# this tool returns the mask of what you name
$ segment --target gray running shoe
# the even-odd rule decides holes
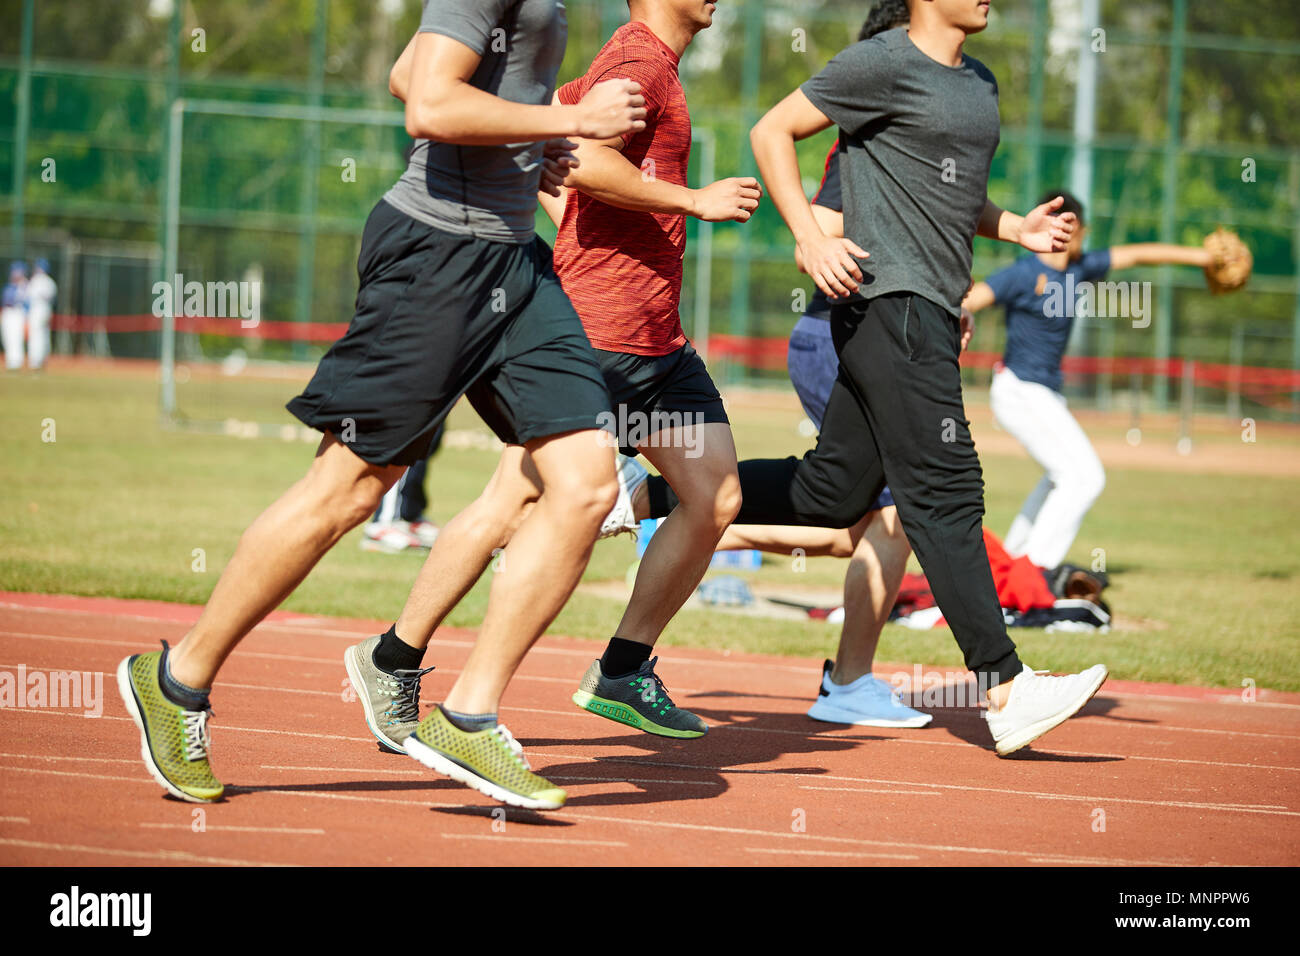
[[[367,725],[381,747],[399,753],[405,753],[403,743],[420,722],[419,707],[420,684],[422,677],[434,669],[399,670],[391,674],[374,665],[373,654],[381,638],[375,636],[345,650],[344,661],[351,684],[363,708]]]
[[[571,698],[578,706],[593,713],[653,734],[675,738],[696,738],[704,735],[709,730],[704,721],[692,712],[676,707],[668,695],[666,688],[654,670],[658,657],[643,663],[636,672],[616,678],[607,678],[602,672],[599,660],[594,661],[582,678],[579,689]]]

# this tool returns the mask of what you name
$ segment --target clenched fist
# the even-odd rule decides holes
[[[644,129],[646,113],[644,97],[640,94],[640,84],[626,79],[611,79],[594,84],[577,105],[579,116],[577,135],[592,139],[607,139]]]
[[[734,177],[718,181],[694,191],[692,215],[704,221],[715,222],[731,221],[746,222],[757,208],[763,191],[757,180],[751,177]]]

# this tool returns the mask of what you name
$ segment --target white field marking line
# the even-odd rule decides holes
[[[744,847],[745,852],[754,853],[780,855],[794,855],[828,857],[868,858],[878,858],[904,860],[916,860],[920,859],[919,855],[845,851],[807,850],[796,849]]]
[[[26,632],[6,631],[0,633],[0,638],[11,637],[139,648],[141,642],[40,634]],[[1177,703],[1236,705],[1231,689],[1225,689],[1225,699],[1221,701],[1117,691],[1103,696],[1141,700],[1158,700]],[[1172,725],[1158,725],[1154,728],[1144,724],[1142,729],[1154,729],[1300,740],[1300,735],[1176,726]],[[277,660],[324,664],[341,663],[331,658],[318,658],[258,651],[238,651],[241,656]],[[681,660],[672,663],[689,665],[695,663],[733,665],[742,664],[804,674],[807,668],[768,664],[764,662]],[[533,647],[529,653],[547,653],[588,657],[588,653],[561,649]],[[1280,702],[1254,701],[1250,705],[1300,710],[1300,705]],[[570,678],[554,678],[517,674],[514,679],[525,679],[547,682],[570,683]],[[474,642],[431,640],[428,646],[472,647]],[[800,732],[774,729],[732,727],[738,729],[760,732],[792,734]],[[75,612],[41,608],[29,608],[33,610],[100,616],[94,612]],[[113,614],[114,617],[165,622],[166,619]],[[680,688],[673,693],[696,694],[700,691],[695,688]],[[297,630],[286,625],[263,623],[258,628],[276,627]],[[439,666],[439,672],[458,675],[461,671]],[[1119,726],[1138,726],[1118,720]],[[0,602],[0,607],[20,607]],[[345,636],[374,636],[367,633],[363,635],[349,634]]]
[[[901,841],[887,841],[781,831],[769,831],[674,821],[611,817],[574,811],[573,815],[585,820],[650,827],[721,833],[768,838],[803,840],[821,843],[884,847],[926,851],[967,853],[1016,858],[1028,856],[1032,851],[1010,850],[1003,848],[914,843]],[[1099,862],[1117,865],[1167,866],[1184,864],[1178,862],[1112,859],[1099,858]],[[1037,853],[1042,858],[1050,855]]]
[[[1300,772],[1300,766],[1254,764],[1185,758],[1172,758],[1149,755],[1121,754],[1087,751],[1075,751],[1052,748],[1050,752],[1057,755],[1097,757],[1130,760],[1141,760],[1181,764],[1230,768]],[[844,725],[844,730],[868,731],[908,730],[909,736],[875,738],[870,743],[896,743],[913,745],[968,748],[973,745],[965,741],[939,740],[929,740],[910,735],[920,729],[855,727]],[[721,729],[815,737],[833,740],[837,739],[853,741],[853,738],[815,730],[808,733],[775,728],[755,728],[742,725],[725,725],[715,725],[715,729]]]
[[[372,774],[376,773],[423,776],[426,772],[414,767],[407,769],[382,769],[360,768],[321,767],[303,766],[271,765],[261,765],[261,769],[285,771],[332,772],[341,773]]]
[[[864,782],[885,783],[899,783],[905,785],[934,787],[940,789],[1002,794],[1060,801],[1084,801],[1184,808],[1244,813],[1254,813],[1300,817],[1300,812],[1268,805],[1208,803],[1202,802],[1152,800],[1112,796],[1102,797],[1098,796],[1061,794],[1038,791],[1030,791],[951,784],[935,784],[881,780],[870,780]],[[813,790],[826,788],[802,785],[801,789]],[[819,779],[843,779],[825,775]]]
[[[284,834],[313,835],[327,835],[324,829],[310,828],[269,827],[247,826],[235,826],[222,824],[209,827],[205,827],[204,833],[211,832],[223,832],[275,833]],[[140,822],[139,827],[166,829],[176,829],[191,830],[193,825],[186,823]]]
[[[24,817],[10,816],[0,817],[0,823],[26,824],[30,824],[30,819]]]
[[[1114,757],[1126,759],[1256,770],[1300,771],[1300,766],[1264,765],[1149,756],[1053,750],[1058,755]],[[621,760],[625,762],[638,762],[633,758],[604,757],[598,758],[589,755],[565,754],[550,751],[530,750],[530,755],[537,757],[553,756],[592,761],[601,760]],[[935,746],[971,747],[968,743],[957,741],[925,741],[906,738],[883,738],[872,743],[897,742]],[[249,728],[218,724],[219,730],[299,736],[297,732],[263,728]],[[561,711],[515,707],[505,709],[556,716],[582,716],[588,712],[575,707],[572,711]],[[85,717],[81,713],[48,709],[22,708],[22,713],[76,717]],[[317,738],[366,743],[372,741],[373,737],[355,737],[339,735],[313,734]],[[639,762],[651,766],[670,766],[683,769],[719,770],[714,767],[680,764],[668,764],[645,760]],[[725,725],[714,725],[714,729],[752,730],[760,732],[799,734],[793,731],[773,730]],[[734,769],[727,772],[742,773],[781,773],[781,771],[758,769],[748,770]],[[110,720],[130,720],[130,717],[105,714],[93,719]],[[820,779],[835,779],[856,780],[860,778],[824,777]],[[827,739],[849,739],[827,736]]]
[[[478,839],[506,843],[532,843],[571,846],[586,846],[627,847],[627,843],[620,841],[588,840],[578,839],[532,837],[514,837],[501,834],[464,834],[441,832],[439,836],[449,839]]]
[[[29,606],[0,601],[0,609],[9,609],[19,612],[51,614],[64,614],[83,617],[111,617],[118,620],[133,620],[182,626],[187,622],[153,616],[68,609]],[[371,630],[334,629],[309,622],[273,622],[263,621],[254,628],[254,632],[261,630],[307,631],[325,636],[353,639],[374,636]],[[673,659],[664,658],[666,663],[715,665],[728,667],[747,666],[804,674],[811,673],[809,666],[778,665],[766,662],[741,660]],[[533,647],[529,652],[578,657],[593,660],[601,655],[584,650],[543,647]],[[472,647],[474,642],[470,640],[433,639],[428,646]],[[593,651],[598,651],[600,641],[592,641]],[[333,621],[330,617],[323,621]]]
[[[877,789],[845,787],[826,787],[804,786],[800,789],[811,790],[872,793],[894,795],[913,795],[942,796],[943,794],[936,790],[913,791],[909,790]]]
[[[0,639],[8,637],[108,646],[117,646],[135,649],[140,653],[143,641],[130,641],[42,634],[23,632],[6,631],[0,633]],[[325,664],[343,664],[341,659],[307,657],[266,652],[239,650],[239,656],[264,658],[276,660]]]
[[[23,612],[99,617],[173,624],[184,624],[173,619],[150,616],[68,609],[52,608],[0,602],[0,608]],[[808,666],[784,665],[764,661],[691,659],[683,658],[664,661],[685,666],[696,664],[730,667],[744,666],[802,674],[811,672]],[[264,622],[258,624],[254,629],[277,629],[293,631],[309,630],[314,633],[349,638],[374,636],[370,631],[333,629],[307,621],[299,622]],[[1106,696],[1142,699],[1155,699],[1182,702],[1217,703],[1232,704],[1235,691],[1231,688],[1224,688],[1225,700],[1207,701],[1164,695],[1149,695],[1138,692],[1120,691],[1108,692]],[[530,652],[594,658],[586,651],[544,647],[533,647]],[[438,639],[429,641],[429,646],[472,647],[474,642]],[[1300,709],[1300,704],[1260,701],[1256,700],[1250,705]],[[98,643],[128,644],[128,642],[94,641]],[[335,619],[326,617],[319,620],[329,622]],[[1200,728],[1181,728],[1193,731]],[[85,639],[55,638],[73,640]],[[954,683],[961,678],[953,678]],[[274,657],[279,655],[261,655]]]
[[[177,850],[139,851],[82,845],[49,843],[45,842],[0,838],[0,845],[5,845],[64,852],[95,853],[124,857],[133,857],[165,861],[173,864],[186,863],[200,863],[216,865],[249,866],[264,867],[298,866],[302,864],[287,864],[203,856]]]
[[[28,632],[1,632],[0,638],[10,637],[99,645],[118,646],[135,649],[140,653],[141,642],[40,634]],[[342,658],[321,658],[245,650],[236,650],[236,657],[253,657],[272,660],[342,666]],[[518,673],[511,679],[571,685],[576,686],[581,676],[571,677],[549,677]],[[286,689],[290,692],[335,695],[333,691],[294,690],[283,688],[267,688],[256,685],[233,684],[218,678],[217,686],[250,688],[255,689]],[[461,670],[438,665],[437,674],[458,675]],[[682,688],[681,693],[696,693],[695,689]],[[15,668],[19,665],[0,665],[0,667]],[[60,668],[44,668],[48,670]]]
[[[260,733],[296,737],[310,737],[314,739],[325,739],[369,743],[375,742],[373,736],[357,737],[316,733],[307,733],[275,729],[242,727],[227,725],[217,725],[220,731],[226,731]],[[98,718],[85,718],[79,713],[46,709],[24,709],[16,712],[56,716],[79,717],[83,719],[134,721],[128,716],[105,714]]]
[[[1199,803],[1195,802],[1143,800],[1134,798],[1057,794],[1044,792],[964,785],[843,776],[819,773],[814,779],[895,786],[992,793],[1055,800],[1082,801],[1106,801],[1112,803],[1123,803],[1295,816],[1300,816],[1300,812],[1273,805]],[[774,769],[725,768],[623,757],[594,757],[584,755],[547,752],[541,756],[598,761],[602,763],[625,763],[706,771],[711,773],[744,775],[755,774],[788,776],[807,779],[808,774],[796,773]],[[801,785],[804,790],[815,788]]]
[[[72,755],[64,755],[58,756],[9,752],[0,752],[0,757],[40,760],[57,762],[61,761],[94,762],[140,764],[140,758],[106,758],[84,757]]]
[[[722,781],[698,781],[676,780],[661,778],[635,778],[559,775],[550,775],[546,779],[560,781],[615,783],[634,783],[708,786],[722,786]]]
[[[571,810],[571,815],[582,819],[626,825],[725,833],[768,838],[797,838],[817,842],[870,846],[879,846],[930,851],[974,853],[1007,857],[1020,857],[1028,854],[1003,849],[908,843],[896,841],[883,841],[819,835],[790,833],[656,820],[599,816]],[[230,790],[256,794],[274,794],[297,798],[302,797],[395,805],[417,808],[463,809],[466,803],[434,803],[422,801],[263,787],[256,788],[233,786]],[[150,778],[129,778],[95,774],[77,774],[31,768],[0,768],[5,769],[27,769],[31,772],[80,777],[84,779],[110,780],[149,784],[156,788],[157,784]],[[1168,861],[1142,861],[1103,859],[1098,861],[1115,865],[1169,866],[1184,864]],[[0,840],[0,844],[17,842]]]

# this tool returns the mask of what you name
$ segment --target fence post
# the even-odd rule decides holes
[[[13,211],[11,226],[13,253],[17,258],[23,258],[25,250],[25,208],[24,195],[27,161],[27,149],[30,119],[32,49],[33,41],[34,0],[25,0],[22,15],[20,63],[16,99],[15,136],[13,149],[12,194]]]
[[[1174,5],[1167,96],[1167,132],[1164,153],[1161,241],[1170,244],[1177,243],[1178,154],[1181,137],[1181,100],[1187,6],[1186,0],[1175,0]],[[1165,362],[1171,357],[1174,319],[1173,270],[1168,265],[1160,267],[1159,307],[1155,324],[1155,358]],[[1154,399],[1157,411],[1165,411],[1168,401],[1168,376],[1157,376],[1154,383]]]
[[[1176,447],[1179,454],[1186,455],[1192,451],[1192,433],[1195,404],[1195,377],[1196,361],[1185,359],[1182,363],[1182,371],[1180,391],[1180,412],[1179,435]]]

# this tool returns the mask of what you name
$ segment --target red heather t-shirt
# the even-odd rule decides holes
[[[661,357],[682,347],[687,341],[680,324],[679,307],[686,236],[685,216],[634,211],[614,207],[570,189],[554,249],[554,267],[595,349]],[[691,125],[684,93],[678,77],[678,56],[642,23],[632,22],[619,28],[599,53],[586,74],[559,88],[561,103],[575,105],[597,81],[624,78],[640,83],[647,110],[646,129],[624,136],[623,156],[648,177],[685,187],[690,147]]]

